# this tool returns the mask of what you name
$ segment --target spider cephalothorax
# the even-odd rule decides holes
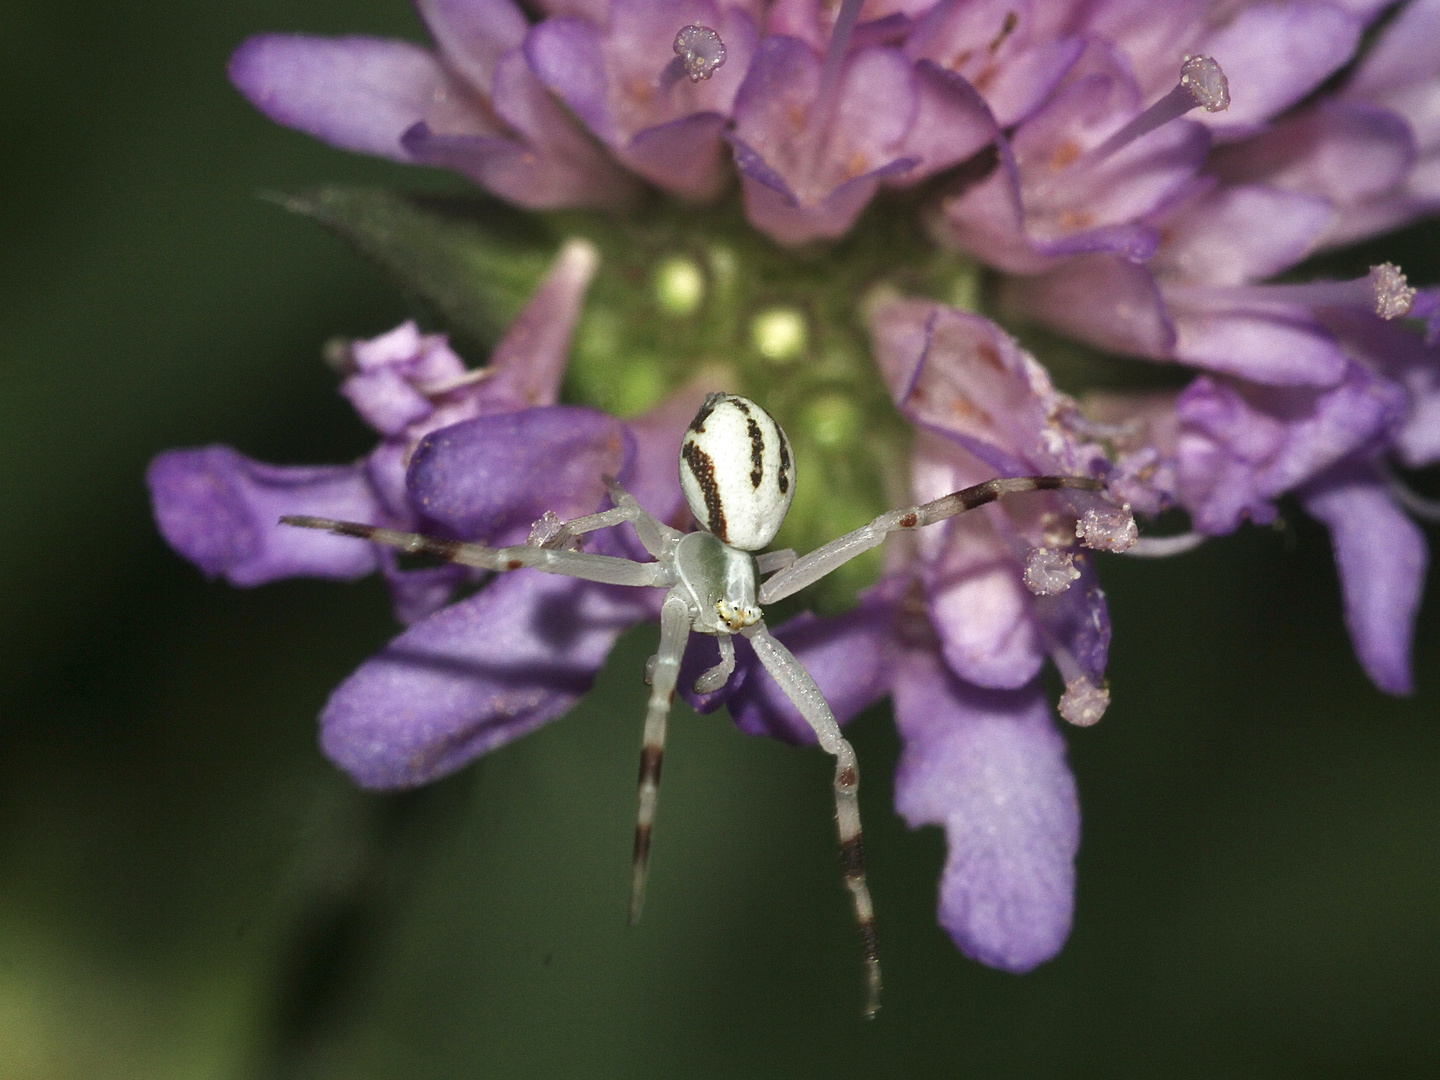
[[[615,480],[607,479],[612,508],[537,532],[526,545],[497,548],[323,518],[285,517],[283,523],[333,532],[494,571],[528,568],[609,584],[667,588],[661,611],[659,648],[646,668],[651,687],[643,736],[630,908],[632,923],[641,913],[667,721],[690,633],[715,636],[721,661],[696,680],[695,691],[706,694],[722,688],[735,670],[734,634],[745,636],[763,666],[814,731],[821,748],[835,757],[834,786],[844,874],[862,935],[867,977],[867,1016],[879,1008],[880,974],[872,905],[865,877],[858,799],[858,769],[855,754],[815,682],[787,648],[767,630],[761,607],[789,596],[878,544],[891,532],[921,528],[1012,493],[1056,489],[1101,490],[1101,482],[1086,477],[1042,476],[998,478],[914,507],[891,511],[799,558],[791,549],[754,555],[774,539],[794,496],[795,466],[787,438],[773,418],[755,402],[730,394],[710,394],[683,438],[679,464],[681,486],[700,529],[683,534],[650,515]],[[583,534],[628,522],[653,560],[643,562],[571,549]]]

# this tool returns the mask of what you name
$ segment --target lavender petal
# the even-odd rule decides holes
[[[991,966],[1019,974],[1055,956],[1068,936],[1073,912],[1075,879],[1074,861],[1079,841],[1079,811],[1075,783],[1065,760],[1065,748],[1037,683],[1010,692],[980,691],[951,676],[932,654],[914,653],[907,658],[893,692],[903,750],[896,776],[896,809],[913,827],[934,823],[945,827],[949,850],[940,886],[939,921],[965,955]]]
[[[530,571],[520,571],[498,579],[476,595],[437,612],[400,635],[346,679],[333,693],[321,715],[321,748],[363,788],[382,789],[413,787],[454,771],[476,757],[566,712],[588,689],[619,633],[646,612],[634,590],[617,590]]]
[[[146,473],[155,515],[162,536],[177,551],[211,576],[221,576],[234,585],[247,587],[297,575],[348,580],[373,572],[379,566],[374,546],[351,539],[278,524],[284,514],[312,514],[365,522],[381,521],[380,509],[359,466],[312,467],[280,467],[253,461],[224,445],[166,451],[152,461]]]
[[[1346,625],[1363,668],[1379,688],[1394,695],[1412,694],[1411,651],[1415,618],[1423,590],[1428,556],[1425,535],[1396,505],[1381,477],[1369,466],[1340,468],[1300,493],[1306,510],[1325,524],[1330,532],[1343,593]]]
[[[419,121],[450,135],[497,135],[498,127],[470,103],[470,97],[429,51],[411,43],[363,37],[326,38],[300,35],[267,34],[251,38],[238,48],[229,62],[229,76],[238,89],[271,120],[305,132],[341,148],[409,162],[410,156],[401,143],[401,136]]]
[[[633,438],[619,421],[598,411],[576,407],[553,406],[483,416],[427,434],[413,453],[406,481],[414,511],[439,524],[455,536],[498,545],[524,542],[532,523],[550,510],[565,520],[597,511],[605,497],[604,475],[619,476],[633,455]]]

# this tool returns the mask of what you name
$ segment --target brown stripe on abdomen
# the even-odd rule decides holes
[[[763,463],[764,437],[759,425],[753,417],[747,417],[747,423],[748,433],[751,445],[751,452],[752,470],[750,476],[752,484],[752,489],[758,489],[763,478]]]
[[[710,456],[692,441],[687,440],[682,445],[681,456],[700,489],[705,503],[707,520],[706,528],[721,541],[727,541],[727,525],[715,475],[714,463]]]

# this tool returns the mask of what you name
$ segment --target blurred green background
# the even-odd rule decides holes
[[[240,0],[227,4],[12,0],[0,7],[0,402],[0,559],[0,1076],[10,1080],[154,1077],[1412,1077],[1440,1075],[1440,683],[1440,604],[1432,584],[1416,640],[1417,696],[1389,700],[1365,682],[1345,640],[1325,533],[1293,512],[1286,530],[1250,530],[1180,560],[1105,564],[1114,617],[1113,708],[1097,729],[1067,732],[1086,816],[1075,932],[1059,959],[1020,979],[963,960],[933,922],[941,834],[908,831],[889,808],[897,741],[885,707],[857,721],[872,883],[881,917],[888,1004],[876,1024],[860,1022],[858,956],[835,859],[826,758],[737,734],[722,715],[675,719],[645,924],[623,925],[648,627],[626,636],[591,698],[571,715],[428,790],[386,798],[356,793],[315,750],[313,720],[330,687],[395,631],[381,586],[294,582],[246,592],[206,581],[161,544],[148,515],[141,471],[163,447],[221,441],[275,462],[346,461],[371,444],[319,360],[326,337],[374,335],[410,313],[397,293],[329,236],[255,196],[330,181],[452,187],[450,180],[344,155],[262,121],[224,81],[227,54],[252,31],[421,33],[404,0]],[[1440,280],[1440,232],[1428,225],[1381,247],[1425,283]]]

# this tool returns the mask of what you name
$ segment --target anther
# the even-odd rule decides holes
[[[676,55],[661,72],[659,86],[662,93],[668,93],[683,76],[694,83],[710,79],[717,69],[724,64],[726,57],[726,48],[718,32],[707,26],[691,24],[680,29],[673,42],[673,50]]]
[[[1076,521],[1076,536],[1086,547],[1113,552],[1121,552],[1133,546],[1138,538],[1138,531],[1129,506],[1120,507],[1103,500],[1097,500],[1097,504],[1087,507]]]
[[[1067,682],[1065,691],[1058,704],[1058,710],[1063,718],[1070,723],[1082,727],[1090,726],[1099,721],[1108,707],[1110,696],[1108,689],[1097,687],[1086,677],[1081,676]]]
[[[1417,292],[1415,288],[1409,286],[1405,275],[1396,264],[1387,262],[1370,268],[1368,279],[1373,295],[1373,309],[1376,315],[1387,321],[1410,313]]]
[[[1086,164],[1094,165],[1104,160],[1135,140],[1196,108],[1202,108],[1211,113],[1225,110],[1230,102],[1228,81],[1220,66],[1213,58],[1205,56],[1188,56],[1182,65],[1178,83],[1170,92],[1130,121],[1084,157]]]
[[[1068,551],[1045,547],[1036,547],[1029,553],[1023,575],[1023,582],[1031,593],[1038,596],[1057,595],[1069,589],[1071,583],[1082,575],[1075,567],[1073,555]]]

